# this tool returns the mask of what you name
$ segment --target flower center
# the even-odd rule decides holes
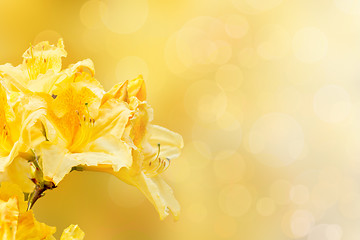
[[[89,89],[85,88],[78,90],[72,87],[70,87],[55,97],[52,98],[50,117],[53,122],[59,130],[62,135],[66,140],[69,150],[74,152],[89,141],[92,133],[92,129],[95,123],[95,119],[91,115],[90,107],[94,100],[95,96]]]
[[[142,165],[143,170],[145,174],[149,177],[153,177],[163,172],[168,168],[170,164],[170,160],[169,158],[161,157],[160,155],[161,147],[160,149],[160,144],[158,144],[158,152],[153,154],[146,158],[145,159]]]

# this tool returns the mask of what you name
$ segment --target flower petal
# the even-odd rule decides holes
[[[20,188],[15,184],[7,182],[2,182],[0,188],[0,200],[4,201],[8,201],[10,198],[15,197],[16,197],[17,201],[17,205],[19,209],[20,213],[25,212],[27,207],[27,205],[25,201],[24,200],[24,195]]]
[[[122,168],[125,167],[129,168],[132,164],[131,150],[129,146],[120,140],[113,136],[109,135],[97,139],[89,145],[89,147],[86,152],[76,153],[70,153],[66,155],[66,158],[76,162],[78,166],[79,165],[88,166],[84,169],[89,169],[96,171],[102,171],[103,168],[112,168],[113,171],[118,171]]]
[[[4,81],[6,86],[10,89],[16,91],[14,90],[29,92],[26,87],[28,83],[28,77],[26,69],[27,68],[23,65],[19,65],[15,67],[8,63],[7,63],[3,65],[0,65],[0,77],[2,77]],[[11,87],[14,86],[15,88]]]
[[[27,160],[23,159],[24,158],[16,157],[12,162],[5,170],[5,171],[0,173],[0,182],[4,182],[5,181],[17,184],[21,189],[22,192],[26,192],[28,193],[32,192],[34,188],[34,184],[30,179],[31,173],[32,175],[32,170],[30,165]]]
[[[55,227],[47,226],[46,224],[38,222],[34,217],[32,210],[31,210],[24,213],[19,216],[17,232],[16,233],[16,240],[32,240],[43,239],[47,239],[53,235],[55,233],[56,229]]]
[[[4,172],[6,167],[10,165],[14,159],[18,154],[19,151],[21,147],[21,144],[18,140],[13,146],[9,155],[7,155],[0,157],[0,172]]]
[[[27,66],[28,73],[30,81],[37,78],[39,74],[45,74],[48,70],[52,70],[55,72],[60,72],[62,65],[61,58],[68,56],[64,48],[63,40],[59,39],[57,46],[51,45],[46,41],[41,42],[36,45],[31,47],[25,51],[23,55],[24,61],[23,59],[23,64]]]
[[[113,99],[113,98],[117,99],[121,101],[126,101],[127,103],[128,93],[127,91],[128,81],[124,81],[115,85],[106,93],[104,95],[102,99],[101,105],[102,105],[108,101],[109,99]]]
[[[72,167],[77,165],[77,162],[73,159],[69,159],[65,158],[65,154],[67,153],[67,149],[59,144],[47,142],[44,142],[39,145],[39,152],[41,157],[40,161],[40,165],[42,169],[44,177],[44,180],[51,181],[56,185],[63,179],[65,175],[71,171]]]
[[[158,151],[158,144],[160,144],[160,157],[162,157],[172,159],[177,158],[180,154],[184,144],[183,141],[182,136],[179,134],[171,131],[163,127],[155,125],[149,124],[148,127],[148,132],[147,139],[148,143],[152,146],[154,150]],[[145,151],[145,158],[150,155],[148,155]]]
[[[174,196],[173,191],[169,185],[163,180],[158,176],[150,178],[143,173],[132,176],[127,169],[122,169],[118,172],[114,173],[115,176],[129,184],[136,186],[147,198],[155,207],[159,214],[162,221],[169,214],[169,210],[173,213],[174,219],[178,219],[180,211],[180,206],[178,202]]]
[[[134,96],[135,97],[141,101],[145,101],[146,99],[146,89],[144,80],[142,75],[139,75],[137,78],[133,79],[128,82],[128,96],[130,97]]]
[[[128,134],[131,139],[132,139],[133,143],[136,147],[142,147],[142,144],[145,139],[147,127],[148,123],[152,120],[153,116],[153,111],[151,107],[145,102],[141,102],[136,98],[131,96],[129,106],[133,111],[132,115],[130,119],[130,124],[126,127],[130,128],[128,130]]]
[[[99,114],[94,127],[93,132],[92,138],[95,139],[99,137],[109,133],[120,138],[123,134],[126,125],[131,114],[131,112],[127,106],[127,104],[119,100],[115,99],[109,99],[106,103],[101,106],[99,110]]]
[[[61,236],[60,240],[82,240],[84,238],[85,234],[78,226],[79,225],[74,225],[72,224],[64,230]]]

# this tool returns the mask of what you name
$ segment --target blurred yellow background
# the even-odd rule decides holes
[[[63,66],[89,57],[95,62],[96,78],[108,89],[115,83],[143,74],[146,80],[149,102],[155,110],[154,122],[184,135],[185,146],[182,156],[174,161],[164,175],[182,206],[182,212],[179,221],[175,222],[170,218],[160,222],[157,212],[138,190],[119,181],[112,176],[100,173],[76,172],[69,174],[59,186],[37,202],[34,209],[38,220],[58,228],[57,236],[71,223],[78,224],[85,231],[87,240],[110,239],[182,240],[203,239],[278,240],[287,239],[328,240],[360,240],[360,14],[360,1],[350,0],[102,0],[78,1],[62,0],[0,0],[0,63],[20,64],[21,55],[29,46],[43,40],[48,40],[55,44],[60,37],[64,38],[68,55]]]

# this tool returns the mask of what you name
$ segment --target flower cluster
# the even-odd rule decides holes
[[[84,170],[108,172],[129,184],[136,186],[154,205],[162,220],[171,211],[174,217],[178,216],[180,207],[171,189],[159,175],[168,168],[171,160],[179,156],[183,143],[181,136],[162,127],[151,124],[153,111],[146,101],[146,90],[142,76],[119,83],[107,92],[94,77],[94,66],[91,60],[85,59],[62,70],[62,58],[67,55],[61,38],[56,47],[45,41],[29,48],[23,55],[23,62],[15,67],[10,64],[0,65],[0,180],[14,183],[20,186],[22,191],[29,194],[29,209],[45,190],[56,187],[67,174],[74,170]]]

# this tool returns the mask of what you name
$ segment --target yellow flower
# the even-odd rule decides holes
[[[136,186],[148,199],[155,207],[159,213],[161,219],[165,218],[169,213],[169,209],[177,219],[180,211],[180,206],[178,202],[175,198],[172,190],[159,175],[168,168],[170,161],[178,157],[183,146],[183,140],[180,135],[162,127],[150,124],[153,117],[153,112],[151,107],[147,104],[145,86],[142,76],[137,78],[114,86],[108,93],[104,95],[102,102],[108,101],[111,99],[117,99],[127,102],[132,113],[122,135],[117,135],[130,146],[132,146],[132,156],[133,160],[130,168],[123,168],[119,171],[115,171],[111,168],[103,168],[102,171],[109,172],[129,184]],[[85,166],[86,169],[98,171],[99,169]]]
[[[93,63],[90,59],[86,59],[70,66],[67,69],[61,70],[62,66],[62,58],[67,56],[67,53],[64,48],[63,40],[59,39],[57,46],[51,45],[46,41],[41,42],[27,49],[23,55],[23,62],[15,67],[8,63],[0,66],[0,76],[8,88],[13,91],[20,91],[24,93],[35,92],[42,92],[46,93],[55,92],[57,88],[62,87],[69,82],[78,81],[74,79],[83,71],[87,71],[94,75],[94,68]],[[101,84],[95,81],[89,84],[96,84],[91,87],[99,87],[99,91],[103,91]]]
[[[56,227],[51,227],[37,221],[34,217],[32,210],[26,212],[26,202],[23,200],[24,196],[22,192],[18,186],[14,184],[3,182],[0,188],[0,240],[37,240],[41,239],[48,240],[55,239],[52,235],[56,232]],[[61,240],[80,240],[84,238],[84,233],[76,225],[72,225],[65,229],[60,239]]]
[[[128,183],[137,187],[148,199],[155,207],[159,213],[161,219],[164,219],[168,215],[170,210],[176,219],[178,218],[180,211],[180,205],[174,196],[173,191],[169,185],[161,178],[160,174],[168,168],[170,161],[179,156],[180,150],[183,146],[183,142],[182,137],[178,134],[156,125],[147,125],[147,134],[143,141],[143,147],[133,151],[133,166],[129,169],[122,169],[118,172],[112,173],[120,179]]]
[[[116,85],[110,91],[105,92],[102,86],[94,77],[94,67],[92,61],[87,59],[70,66],[66,69],[61,70],[61,58],[67,56],[61,39],[56,47],[44,42],[29,48],[23,55],[23,63],[16,67],[7,64],[0,66],[0,76],[5,86],[15,97],[15,116],[21,115],[21,121],[17,122],[17,126],[22,126],[18,137],[21,141],[21,151],[17,150],[11,160],[4,161],[3,168],[0,162],[0,172],[6,168],[3,179],[7,178],[20,183],[28,171],[23,156],[32,152],[33,164],[38,164],[35,171],[39,173],[35,179],[35,183],[45,184],[48,188],[57,184],[72,170],[88,170],[109,172],[124,181],[139,188],[154,205],[158,211],[161,219],[167,216],[170,210],[176,218],[180,210],[179,204],[175,198],[172,189],[161,179],[160,174],[166,170],[173,159],[179,156],[183,143],[182,137],[178,134],[156,125],[152,125],[153,111],[146,101],[146,88],[142,76]],[[10,142],[14,144],[4,145],[7,155],[9,150],[14,151],[15,142]],[[20,112],[38,113],[25,118]]]
[[[121,83],[116,86],[100,98],[87,88],[70,85],[57,95],[55,99],[48,97],[48,117],[60,137],[40,144],[39,151],[41,158],[45,180],[52,181],[57,185],[62,179],[73,167],[78,166],[82,169],[96,171],[110,172],[122,180],[140,189],[150,201],[154,204],[162,219],[169,214],[169,209],[176,218],[180,210],[179,204],[175,198],[172,190],[159,175],[168,168],[171,160],[179,156],[183,143],[181,136],[162,127],[150,124],[152,120],[152,108],[145,102],[145,85],[141,76],[135,79]]]
[[[52,46],[47,42],[42,42],[29,48],[23,55],[23,63],[15,67],[10,64],[0,65],[0,75],[7,80],[8,87],[14,86],[13,90],[17,89],[26,92],[30,90],[35,91],[44,90],[44,88],[51,86],[57,78],[56,72],[57,74],[61,69],[61,58],[67,55],[61,38],[56,46]]]
[[[103,136],[106,129],[116,131],[118,125],[127,118],[126,114],[130,111],[122,104],[113,107],[114,103],[108,103],[99,110],[100,100],[104,93],[103,86],[93,78],[94,68],[92,61],[87,59],[70,66],[66,69],[61,70],[61,58],[67,55],[62,40],[59,40],[58,45],[54,47],[47,42],[42,42],[28,49],[23,56],[23,63],[16,67],[7,64],[0,66],[0,75],[4,83],[11,90],[13,95],[20,96],[31,96],[32,99],[26,102],[22,101],[17,105],[21,111],[26,110],[30,107],[32,112],[36,112],[32,105],[38,106],[40,101],[40,108],[46,112],[31,121],[31,125],[24,123],[17,123],[17,127],[26,125],[24,133],[24,139],[28,140],[25,145],[29,148],[23,148],[24,153],[31,150],[42,154],[40,164],[43,168],[45,179],[57,183],[71,170],[72,166],[79,165],[84,158],[83,164],[96,165],[114,162],[114,168],[118,169],[124,165],[118,158],[122,157],[131,161],[130,152],[125,144],[118,143],[108,136]],[[23,186],[22,181],[27,183],[23,190],[29,192],[34,186],[28,178],[30,169],[26,159],[16,158],[16,149],[9,145],[9,149],[14,150],[13,158],[8,161],[2,161],[7,170],[1,168],[0,160],[0,180],[6,180],[14,182]],[[127,156],[120,156],[123,151],[128,151]],[[47,157],[55,152],[57,157]],[[101,161],[105,154],[107,159]],[[107,146],[104,151],[101,146]],[[94,128],[95,121],[99,122]],[[107,156],[105,152],[112,152]],[[102,125],[106,127],[98,127]],[[4,144],[0,146],[8,146]],[[36,156],[29,157],[36,158]]]
[[[103,165],[110,166],[117,172],[123,167],[130,167],[132,163],[131,153],[131,149],[125,142],[120,139],[116,138],[116,134],[122,134],[131,112],[127,107],[125,103],[117,100],[108,101],[101,105],[101,99],[92,91],[88,88],[78,84],[72,83],[57,94],[55,98],[47,96],[48,111],[47,118],[50,124],[47,125],[47,135],[49,141],[42,142],[37,149],[45,180],[54,182],[56,186],[63,178],[75,166],[81,165],[102,167]],[[49,130],[53,127],[53,131]]]

